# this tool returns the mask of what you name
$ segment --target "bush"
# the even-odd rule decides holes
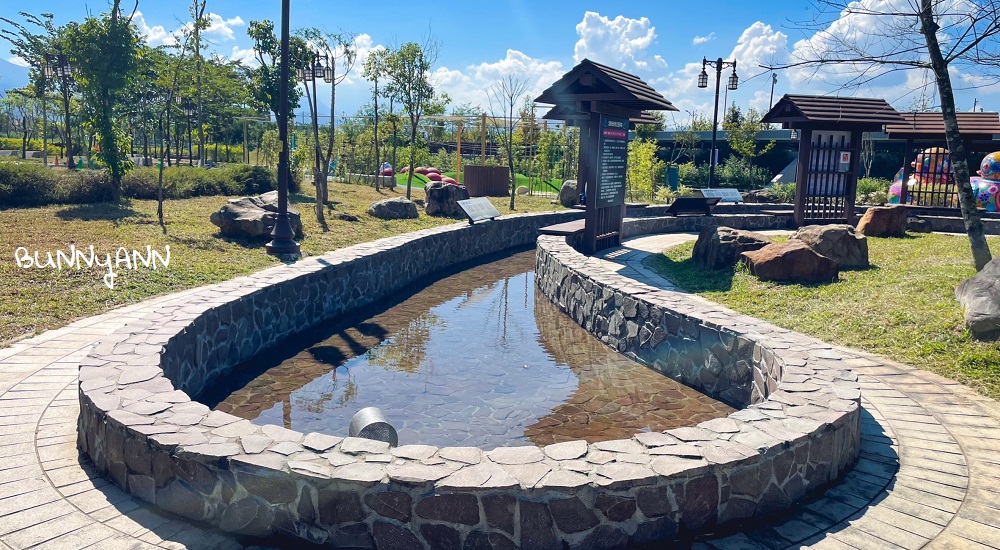
[[[761,188],[767,185],[772,177],[769,171],[753,164],[747,158],[731,156],[717,168],[717,177],[722,187],[731,187],[748,190]]]
[[[107,202],[114,197],[111,180],[104,171],[84,171],[74,172],[47,169],[36,163],[24,162],[1,162],[0,167],[0,206],[13,207],[39,206],[49,204],[77,204]],[[263,167],[240,164],[216,169],[204,169],[185,167],[169,167],[164,170],[164,199],[175,199],[216,195],[255,195],[276,189],[276,173]],[[131,170],[122,180],[122,197],[143,200],[156,200],[159,174],[157,168],[145,167]],[[301,183],[301,174],[289,182],[290,192],[297,192]]]
[[[767,188],[768,194],[781,203],[793,203],[795,198],[795,192],[796,186],[795,182],[790,182],[786,183],[775,183]]]
[[[882,205],[888,203],[888,190],[892,183],[890,180],[882,178],[860,178],[857,183],[856,204],[877,205]]]
[[[693,161],[679,165],[679,184],[687,187],[696,188],[707,187],[709,176],[709,164],[694,165]]]
[[[672,190],[668,187],[662,187],[658,188],[655,197],[656,202],[667,204],[672,203],[676,198],[685,197],[691,197],[695,195],[695,189],[693,189],[683,185],[679,185],[676,191]]]

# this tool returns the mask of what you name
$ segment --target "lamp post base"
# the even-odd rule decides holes
[[[294,261],[301,258],[301,252],[299,244],[294,241],[294,234],[291,227],[287,213],[279,213],[276,220],[275,226],[271,234],[272,240],[264,246],[268,254],[279,257],[284,261]]]

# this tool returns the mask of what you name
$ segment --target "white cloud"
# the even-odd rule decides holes
[[[779,31],[774,31],[770,25],[757,21],[745,30],[739,38],[729,58],[737,60],[737,68],[743,67],[743,75],[755,74],[761,71],[760,65],[774,65],[784,63],[788,60],[787,41],[787,35]]]
[[[209,27],[203,31],[203,36],[214,38],[223,41],[231,41],[235,40],[235,35],[234,28],[244,26],[245,22],[238,16],[228,19],[223,19],[219,14],[211,13],[207,16],[209,19]]]
[[[454,70],[443,67],[438,68],[432,75],[435,86],[449,95],[455,104],[470,103],[488,109],[488,92],[497,80],[508,75],[529,82],[525,96],[533,98],[538,96],[541,92],[564,74],[566,70],[560,61],[545,61],[531,57],[517,50],[509,49],[503,59],[493,62],[470,66],[464,70]]]
[[[649,53],[649,49],[656,41],[656,31],[648,18],[633,19],[622,16],[610,19],[595,12],[587,11],[583,19],[575,28],[580,38],[575,44],[574,57],[577,62],[587,58],[629,72],[649,73],[667,70],[667,62],[660,56]]]
[[[242,49],[237,46],[233,46],[231,54],[229,58],[233,61],[238,61],[247,66],[253,67],[258,65],[259,63],[252,48],[248,49]]]
[[[697,46],[698,45],[704,44],[717,38],[716,33],[712,31],[709,35],[705,36],[695,36],[693,40],[692,39],[692,44]]]
[[[132,20],[138,29],[141,35],[145,37],[147,44],[151,47],[156,47],[162,45],[172,45],[177,43],[176,31],[171,32],[166,30],[162,25],[157,25],[150,27],[145,20],[143,14],[137,10]]]
[[[12,64],[23,67],[29,67],[29,63],[21,57],[15,56],[10,57],[6,60]]]

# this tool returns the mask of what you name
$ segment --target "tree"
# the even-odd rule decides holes
[[[378,86],[379,79],[387,74],[387,64],[388,50],[380,49],[370,53],[364,64],[363,75],[366,79],[372,81],[374,86],[373,91],[374,121],[373,131],[374,151],[375,162],[373,171],[376,191],[379,191],[379,179],[381,162],[380,153],[378,132],[379,118],[379,108],[378,99],[379,95]]]
[[[314,172],[317,189],[317,196],[322,198],[322,204],[329,204],[328,181],[330,166],[332,160],[336,134],[333,115],[336,111],[336,86],[345,80],[353,69],[356,59],[355,34],[346,32],[328,33],[315,28],[308,28],[299,31],[299,35],[308,43],[326,55],[333,72],[332,76],[330,102],[330,127],[327,135],[326,152],[322,153],[322,144],[318,136],[318,119],[315,124],[317,137],[315,145],[318,165]]]
[[[930,70],[935,79],[944,122],[945,136],[955,172],[959,201],[976,269],[980,270],[992,259],[970,183],[970,173],[965,146],[958,125],[950,71],[970,70],[979,78],[997,80],[996,70],[1000,65],[1000,0],[913,0],[893,6],[873,2],[838,0],[815,0],[821,11],[813,21],[804,24],[805,28],[816,32],[813,41],[804,42],[804,54],[789,63],[767,68],[774,69],[835,64],[855,67],[854,76],[844,85],[860,85],[894,71],[909,70]],[[854,32],[844,35],[828,32],[830,15],[850,26],[856,21],[876,23],[864,25],[866,32]]]
[[[516,176],[514,163],[515,129],[520,119],[520,113],[515,108],[527,90],[528,84],[527,79],[521,79],[509,74],[499,78],[490,89],[488,95],[494,123],[498,128],[498,138],[506,156],[510,179],[510,210],[515,210]]]
[[[249,71],[253,99],[261,106],[273,113],[277,121],[279,116],[280,56],[280,42],[274,31],[274,23],[268,20],[263,21],[251,21],[248,27],[247,33],[254,43],[253,50],[259,66]],[[294,75],[296,70],[305,66],[307,59],[311,59],[306,42],[299,35],[290,38],[290,48],[289,63],[290,75]],[[294,111],[299,105],[301,93],[294,78],[288,80],[288,110],[286,114],[289,120],[294,120]]]
[[[193,38],[196,67],[196,90],[197,122],[199,138],[199,166],[204,167],[206,158],[205,153],[205,141],[203,111],[202,72],[203,58],[201,52],[201,33],[209,27],[210,21],[205,15],[208,0],[193,0],[190,10],[193,22],[190,31]]]
[[[745,116],[741,114],[739,108],[734,105],[730,110],[731,115],[727,114],[723,127],[727,134],[727,140],[732,150],[747,160],[747,178],[753,185],[757,185],[752,176],[752,160],[756,157],[767,153],[775,146],[776,142],[772,140],[758,150],[756,137],[759,132],[766,129],[768,125],[760,122],[763,115],[753,108],[749,109]]]
[[[657,182],[662,181],[664,169],[666,165],[663,160],[657,159],[657,142],[652,139],[637,139],[631,140],[628,144],[628,153],[626,179],[627,189],[631,200],[651,200],[655,194]]]
[[[118,203],[121,199],[121,182],[126,172],[132,168],[132,163],[127,154],[130,149],[128,137],[123,130],[121,112],[124,102],[124,92],[137,74],[140,40],[137,30],[131,23],[131,17],[124,17],[121,8],[121,0],[114,0],[110,12],[100,17],[89,17],[81,24],[73,22],[66,27],[67,50],[74,58],[74,65],[77,69],[76,78],[80,85],[85,103],[91,107],[85,112],[97,133],[100,145],[99,156],[111,177],[113,200]]]
[[[385,66],[388,77],[385,93],[396,100],[407,113],[410,124],[410,149],[416,145],[418,124],[429,102],[434,99],[434,89],[429,80],[431,67],[436,60],[439,52],[439,46],[432,38],[428,38],[423,45],[409,42],[391,50],[386,57]],[[414,155],[410,155],[407,177],[406,198],[410,199],[414,165]]]

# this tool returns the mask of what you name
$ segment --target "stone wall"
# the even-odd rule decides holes
[[[682,532],[778,510],[840,474],[857,457],[859,386],[822,343],[743,317],[691,296],[660,294],[612,274],[587,273],[586,260],[560,239],[539,240],[546,278],[564,268],[568,282],[601,294],[600,308],[621,309],[617,335],[613,344],[627,353],[641,354],[659,328],[674,350],[687,340],[709,346],[705,369],[723,371],[709,358],[733,355],[732,370],[752,366],[763,378],[750,386],[704,378],[703,386],[754,404],[726,418],[661,433],[640,433],[629,439],[590,444],[582,441],[491,450],[410,445],[396,448],[369,440],[300,433],[277,426],[258,426],[190,400],[239,362],[302,328],[368,304],[438,270],[509,247],[532,242],[537,228],[580,216],[578,212],[504,217],[483,225],[456,224],[367,243],[186,293],[96,346],[81,364],[79,446],[118,486],[169,511],[250,536],[283,535],[335,546],[391,548],[449,547],[598,548],[670,538]],[[676,353],[677,372],[699,372],[696,350]],[[663,320],[666,310],[677,312],[678,326]],[[541,287],[553,292],[548,278]]]

